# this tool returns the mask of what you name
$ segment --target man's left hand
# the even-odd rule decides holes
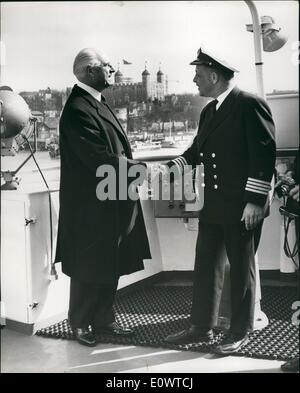
[[[251,203],[247,203],[247,205],[245,206],[241,220],[245,222],[246,231],[247,230],[251,230],[255,228],[258,224],[264,217],[264,208],[260,206]]]
[[[295,201],[299,202],[300,198],[299,197],[299,184],[295,186],[290,190],[289,196],[290,195]]]

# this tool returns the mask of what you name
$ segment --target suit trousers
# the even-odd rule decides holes
[[[231,320],[230,331],[235,334],[242,335],[253,329],[254,312],[255,302],[255,254],[259,243],[262,227],[262,221],[254,230],[248,231],[245,229],[244,222],[231,223],[225,224],[216,224],[199,222],[199,230],[196,248],[193,294],[193,299],[191,315],[191,322],[202,329],[207,330],[211,329],[216,325],[218,314],[224,279],[226,260],[226,253],[230,264],[231,296]]]
[[[69,311],[68,314],[69,322],[72,328],[87,327],[90,325],[95,328],[104,326],[109,324],[115,320],[113,305],[115,299],[115,295],[117,290],[118,280],[114,283],[102,284],[98,284],[83,282],[71,278],[70,289]]]

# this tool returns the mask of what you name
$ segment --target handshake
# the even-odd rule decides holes
[[[169,201],[171,206],[179,206],[191,204],[189,211],[198,211],[203,207],[204,193],[204,182],[203,184],[204,169],[203,165],[199,165],[194,168],[190,165],[179,166],[175,163],[169,168],[168,164],[155,163],[154,164],[141,162],[128,167],[126,160],[119,160],[119,166],[116,173],[116,167],[108,165],[102,165],[97,168],[96,175],[99,179],[96,189],[96,195],[99,200],[129,200],[135,201],[139,200]]]
[[[155,201],[155,209],[157,216],[176,217],[182,217],[187,216],[192,211],[191,216],[194,216],[194,213],[202,209],[204,201],[204,191],[203,184],[204,168],[201,164],[194,169],[187,164],[183,169],[175,164],[171,168],[165,164],[157,163],[155,164],[148,164],[147,171],[146,187],[141,188],[140,199],[145,199],[143,192],[147,189],[146,199],[150,199]]]
[[[153,164],[145,163],[147,166],[147,179],[149,183],[153,182],[159,178],[168,178],[170,175],[170,181],[173,182],[178,180],[182,177],[189,176],[193,173],[195,172],[192,167],[191,165],[185,165],[183,169],[174,163],[171,168],[166,164],[158,163]]]
[[[157,163],[153,164],[145,164],[147,165],[146,180],[147,180],[149,185],[153,184],[153,183],[157,182],[157,180],[168,175],[169,171],[169,167],[165,164]]]

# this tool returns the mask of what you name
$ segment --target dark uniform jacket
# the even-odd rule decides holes
[[[205,107],[201,113],[198,132],[191,146],[182,155],[173,161],[182,169],[183,165],[190,165],[195,166],[203,163],[205,176],[202,186],[204,186],[204,205],[199,217],[201,221],[215,223],[236,222],[241,220],[244,207],[248,202],[262,206],[267,204],[271,181],[274,171],[276,152],[276,147],[274,138],[275,130],[270,109],[264,100],[256,96],[240,90],[235,87],[226,98],[211,120],[207,122],[205,118],[210,104]]]
[[[133,160],[130,146],[126,135],[117,119],[106,103],[104,97],[100,103],[86,91],[75,85],[65,105],[60,121],[61,176],[60,181],[60,204],[57,247],[55,262],[62,262],[62,269],[64,273],[76,279],[87,282],[106,283],[114,281],[121,275],[130,273],[143,269],[143,259],[151,258],[147,236],[140,201],[122,200],[110,200],[100,201],[96,195],[96,188],[101,179],[96,177],[96,169],[103,164],[113,165],[118,175],[119,160],[126,160],[129,167],[139,162]],[[129,178],[128,183],[133,180]]]

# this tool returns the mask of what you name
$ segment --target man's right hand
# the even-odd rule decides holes
[[[160,172],[163,176],[169,173],[169,167],[165,164],[159,164],[159,170]]]
[[[156,178],[157,176],[161,175],[163,176],[167,174],[169,170],[168,166],[164,164],[153,164],[151,168],[151,175],[152,179]]]
[[[151,184],[155,182],[155,181],[159,179],[159,175],[163,175],[162,176],[167,172],[168,168],[166,165],[160,164],[151,164],[153,165],[148,165],[147,176],[149,185],[150,184]]]

